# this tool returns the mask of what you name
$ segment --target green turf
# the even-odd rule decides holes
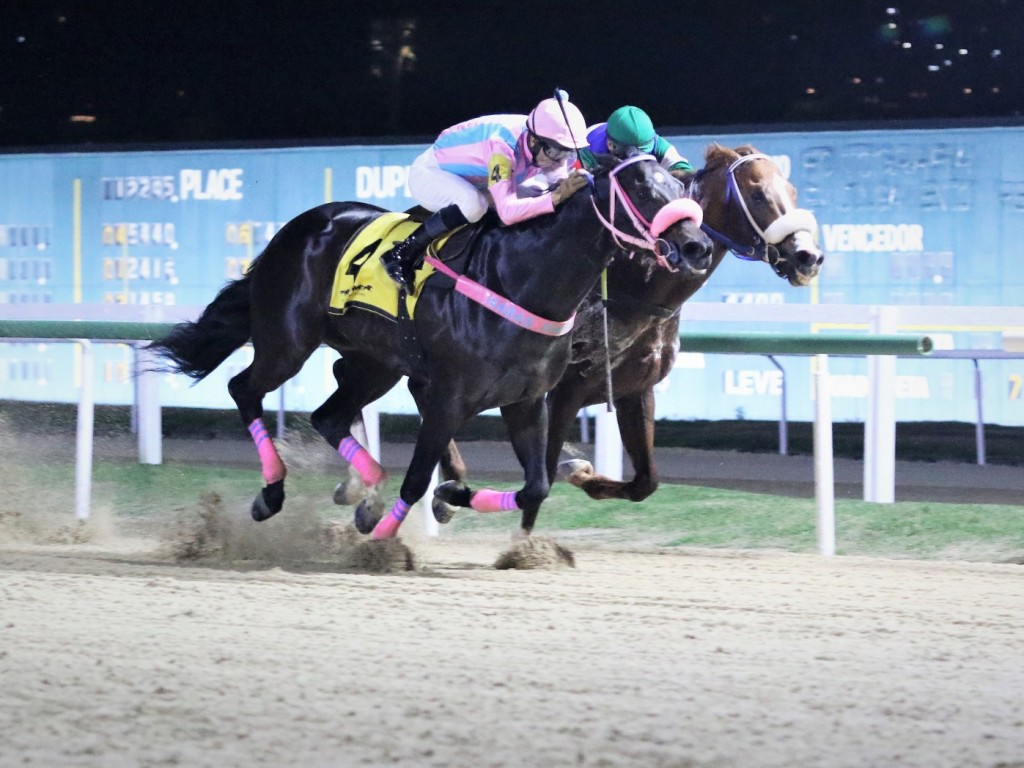
[[[742,420],[711,421],[703,420],[658,421],[655,426],[656,446],[775,453],[779,447],[777,422]],[[896,456],[898,460],[975,462],[976,458],[975,424],[961,422],[901,422],[896,425]],[[250,440],[234,410],[164,408],[162,412],[163,432],[166,437],[182,438]],[[33,433],[66,432],[75,425],[75,405],[69,404],[32,403],[0,400],[0,418],[13,430]],[[1024,466],[1024,428],[995,425],[985,425],[986,463]],[[864,424],[839,422],[833,425],[833,453],[838,458],[862,459]],[[126,406],[96,406],[95,431],[98,436],[130,435],[130,412]],[[413,442],[420,422],[418,417],[382,413],[380,427],[381,439],[388,442]],[[483,440],[507,440],[507,432],[499,417],[478,416],[465,425],[457,437],[462,441]],[[788,451],[790,455],[809,455],[813,453],[813,424],[805,422],[793,422],[788,425]],[[286,424],[290,436],[296,439],[321,440],[309,424],[308,413],[287,413]],[[276,413],[269,409],[265,417],[268,428],[272,433],[276,430]]]
[[[536,532],[625,544],[783,550],[793,552],[816,552],[816,504],[810,500],[663,483],[653,497],[639,504],[614,500],[595,502],[565,483],[557,483],[541,511]],[[982,505],[903,502],[885,505],[848,500],[835,500],[837,553],[903,558],[977,560],[995,562],[1020,562],[1024,553],[1024,506]],[[173,465],[147,466],[127,461],[100,461],[95,464],[93,504],[125,518],[198,508],[201,496],[214,491],[243,514],[262,483],[257,469]],[[332,475],[293,470],[287,484],[288,502],[310,505],[326,518],[347,518],[351,511],[331,504],[330,495],[341,473]],[[19,486],[23,489],[44,487],[66,499],[73,498],[73,466],[23,466]],[[464,510],[448,525],[452,533],[482,531],[514,531],[517,515],[483,515]],[[387,495],[390,500],[397,492],[398,480],[390,480]],[[496,481],[494,487],[512,489],[514,484]]]

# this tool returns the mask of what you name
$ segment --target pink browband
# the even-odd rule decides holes
[[[457,273],[435,257],[428,255],[424,260],[437,270],[455,281],[455,291],[480,304],[513,324],[539,334],[551,336],[562,336],[571,331],[574,325],[576,314],[564,321],[547,320],[528,311],[508,299],[493,292],[476,282]]]

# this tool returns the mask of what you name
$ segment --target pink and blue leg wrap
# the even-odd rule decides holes
[[[361,444],[350,435],[341,441],[338,448],[338,454],[355,468],[366,486],[375,486],[385,478],[386,474],[383,468]]]
[[[261,418],[257,418],[249,425],[248,430],[255,444],[261,461],[263,477],[268,485],[284,479],[286,475],[286,467],[280,458],[272,439],[267,431]]]
[[[396,535],[399,528],[409,512],[410,505],[400,498],[395,503],[389,514],[382,518],[375,527],[372,533],[373,539],[379,539],[390,538]]]
[[[470,500],[470,507],[479,512],[493,512],[510,511],[518,509],[515,497],[516,491],[502,492],[489,489],[482,489],[473,493]]]

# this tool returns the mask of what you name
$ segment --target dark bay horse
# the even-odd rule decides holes
[[[608,316],[613,396],[622,443],[635,471],[632,480],[618,481],[595,473],[590,461],[570,460],[562,466],[568,480],[595,499],[616,498],[641,502],[657,489],[658,477],[653,453],[655,408],[654,386],[670,373],[675,360],[679,334],[679,308],[704,285],[730,250],[742,258],[767,262],[777,274],[795,286],[807,286],[817,275],[825,258],[816,243],[817,225],[811,212],[797,208],[797,193],[772,160],[747,144],[732,150],[714,143],[706,149],[705,166],[687,179],[688,194],[704,208],[704,228],[715,242],[710,268],[699,274],[653,269],[649,259],[615,261],[608,269]],[[602,302],[594,293],[582,305],[573,335],[571,362],[548,396],[549,427],[546,463],[550,479],[554,480],[562,450],[581,407],[607,402]],[[467,470],[454,444],[442,464],[442,474],[452,482],[443,484],[437,492],[433,510],[440,521],[450,518]]]
[[[413,320],[415,351],[396,320],[356,308],[339,315],[328,312],[336,266],[348,242],[386,211],[365,204],[346,202],[317,206],[286,223],[243,277],[227,284],[196,322],[184,323],[150,346],[176,370],[201,380],[249,339],[254,347],[253,363],[229,381],[229,391],[258,448],[266,484],[251,507],[254,519],[263,520],[283,509],[285,468],[262,422],[264,396],[295,375],[316,348],[325,343],[341,353],[333,368],[338,388],[310,417],[315,429],[353,466],[364,485],[376,490],[386,473],[351,434],[352,425],[361,419],[361,409],[390,390],[405,375],[422,419],[414,452],[393,509],[383,518],[364,504],[356,511],[356,526],[380,539],[395,535],[410,506],[424,495],[435,467],[459,426],[487,408],[500,408],[526,482],[518,492],[480,491],[464,501],[477,510],[521,509],[523,531],[529,533],[550,487],[544,459],[547,442],[546,394],[559,380],[570,359],[571,335],[548,335],[511,323],[497,312],[453,289],[453,280],[435,272],[420,290]],[[554,213],[511,226],[484,229],[471,244],[465,277],[512,303],[515,311],[568,330],[573,316],[608,263],[624,253],[619,243],[623,234],[651,249],[664,264],[684,274],[700,274],[711,266],[711,241],[699,228],[700,208],[683,197],[685,189],[649,156],[620,162],[604,157],[591,188],[574,194]]]

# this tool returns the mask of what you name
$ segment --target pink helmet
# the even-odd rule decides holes
[[[587,135],[587,124],[580,110],[568,100],[568,96],[562,91],[562,99],[550,98],[542,100],[530,113],[527,120],[528,129],[541,139],[546,139],[563,147],[580,149],[588,146]]]

